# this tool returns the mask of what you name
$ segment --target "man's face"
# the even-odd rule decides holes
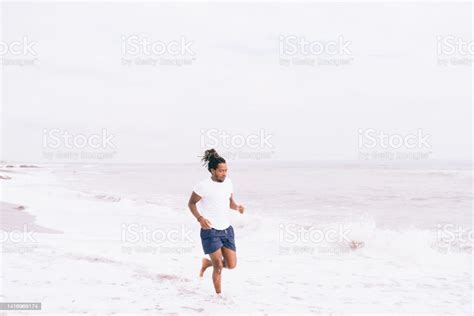
[[[225,163],[219,163],[216,169],[211,169],[211,173],[217,181],[222,182],[225,180],[227,171],[227,167]]]

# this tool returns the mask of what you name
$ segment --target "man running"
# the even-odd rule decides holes
[[[227,168],[225,159],[219,156],[214,149],[206,150],[202,160],[212,175],[196,184],[194,188],[188,203],[188,207],[201,225],[200,236],[204,253],[210,255],[210,260],[206,258],[202,258],[202,266],[200,272],[200,277],[203,277],[204,272],[208,267],[213,266],[213,273],[212,277],[215,290],[217,294],[221,294],[221,272],[223,268],[233,269],[236,265],[236,248],[233,228],[230,224],[228,209],[232,209],[244,214],[245,207],[236,203],[233,198],[233,186],[230,179],[226,178]],[[196,204],[199,202],[203,215],[200,214]]]

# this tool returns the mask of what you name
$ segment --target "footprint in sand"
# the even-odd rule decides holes
[[[191,310],[195,312],[201,313],[204,312],[204,308],[196,308],[185,306],[184,306],[181,308]]]
[[[261,284],[257,282],[251,280],[247,280],[246,283],[250,285],[257,286],[261,286]]]
[[[225,305],[230,305],[235,303],[235,300],[231,297],[225,294],[218,294],[210,296],[205,300],[212,303],[215,303]]]

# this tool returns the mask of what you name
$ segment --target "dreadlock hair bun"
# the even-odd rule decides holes
[[[217,169],[219,163],[226,163],[225,159],[218,154],[215,149],[207,149],[201,159],[201,162],[202,160],[204,167],[207,163],[207,167],[209,171],[212,169]]]

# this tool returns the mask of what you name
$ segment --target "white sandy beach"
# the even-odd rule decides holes
[[[201,280],[198,275],[200,261],[203,256],[199,238],[199,227],[185,206],[194,181],[206,174],[192,171],[198,169],[189,165],[184,166],[190,177],[180,182],[172,181],[176,166],[122,166],[106,167],[90,165],[50,166],[45,165],[40,168],[3,168],[0,173],[12,177],[2,181],[2,229],[4,234],[21,230],[20,222],[26,225],[33,235],[20,242],[2,241],[2,302],[42,302],[42,313],[53,314],[79,313],[118,314],[158,313],[201,314],[242,313],[325,313],[342,314],[387,313],[468,315],[471,311],[472,291],[472,272],[471,245],[467,243],[446,246],[439,242],[433,225],[440,220],[460,225],[470,217],[468,206],[471,198],[467,185],[471,180],[469,169],[428,170],[332,168],[333,178],[349,180],[361,172],[372,175],[366,177],[364,187],[365,197],[358,191],[337,203],[332,199],[343,192],[318,194],[332,185],[326,181],[318,191],[299,191],[277,185],[286,172],[286,180],[308,167],[273,166],[276,199],[266,196],[272,192],[249,188],[249,180],[257,176],[243,167],[234,169],[237,197],[248,204],[246,215],[232,214],[232,221],[235,228],[238,258],[237,269],[223,271],[223,297],[219,298],[213,293],[210,269]],[[311,229],[348,228],[350,237],[364,242],[364,248],[352,250],[346,242],[335,242],[282,238],[282,228],[295,224]],[[437,181],[451,184],[434,204],[422,198],[436,190]],[[406,203],[406,210],[389,216],[380,209],[392,194],[391,206],[395,208]],[[399,181],[410,178],[413,184],[430,178],[433,185],[414,192],[412,185]],[[373,194],[371,186],[384,179],[387,183],[386,192]],[[385,196],[384,201],[374,200],[363,206],[358,204],[359,197],[370,201],[367,196]],[[311,170],[321,178],[327,171],[324,167]],[[156,235],[139,235],[138,230],[145,228]],[[271,182],[265,171],[261,171],[262,182]],[[151,174],[155,176],[137,188],[141,180]],[[422,214],[427,211],[434,215],[423,222]],[[299,204],[301,208],[291,208],[292,203]],[[470,222],[464,222],[465,230],[470,226]]]

